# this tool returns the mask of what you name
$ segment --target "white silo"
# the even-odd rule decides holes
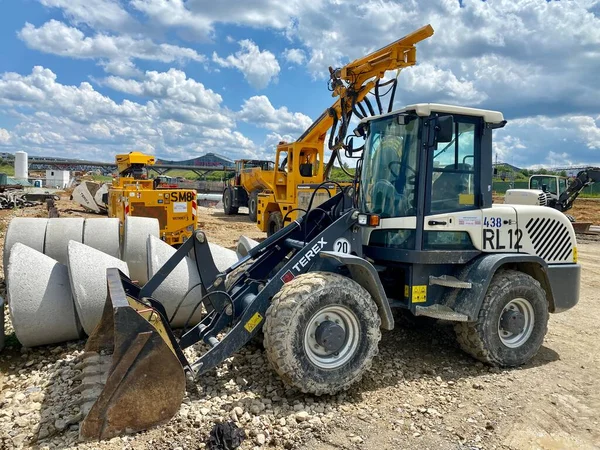
[[[28,153],[21,151],[17,151],[15,154],[15,161],[14,165],[15,171],[15,180],[27,180],[28,176]]]

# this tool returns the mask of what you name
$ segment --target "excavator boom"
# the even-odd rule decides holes
[[[575,178],[564,192],[560,195],[555,207],[562,212],[566,211],[572,208],[574,202],[583,190],[586,187],[596,182],[600,181],[600,168],[596,167],[589,167],[579,172]]]
[[[330,69],[330,73],[333,91],[332,95],[340,98],[329,108],[298,138],[297,142],[305,142],[324,141],[326,133],[333,125],[335,120],[341,120],[343,110],[352,110],[351,103],[360,103],[375,86],[376,81],[384,77],[386,71],[405,68],[416,64],[416,44],[421,41],[433,35],[434,31],[431,25],[426,25],[418,30],[362,58],[357,59],[343,67],[338,69]]]

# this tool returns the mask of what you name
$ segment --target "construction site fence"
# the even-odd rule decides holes
[[[493,181],[493,190],[496,195],[505,194],[508,189],[528,189],[528,181],[516,181],[512,182],[508,181]],[[581,195],[584,196],[600,196],[600,183],[596,183],[586,187],[583,191]]]
[[[181,188],[194,189],[199,193],[222,193],[224,189],[224,181],[187,181],[175,183]]]

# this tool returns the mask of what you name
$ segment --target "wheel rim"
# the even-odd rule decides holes
[[[253,214],[255,211],[256,207],[256,203],[254,199],[252,199],[250,200],[249,209],[251,214]]]
[[[225,208],[228,208],[229,206],[229,199],[227,193],[224,197],[223,201]]]
[[[309,321],[305,332],[304,341],[304,349],[305,353],[311,362],[318,367],[325,369],[334,369],[342,366],[350,360],[355,353],[359,345],[360,328],[358,320],[356,316],[351,310],[344,306],[340,305],[332,305],[323,308],[313,315]],[[317,330],[327,322],[332,323],[343,330],[344,336],[343,342],[337,351],[327,351],[323,345],[319,344]]]
[[[529,301],[523,298],[516,298],[511,301],[503,308],[498,321],[498,332],[500,339],[505,346],[511,348],[517,348],[521,346],[528,340],[532,333],[535,325],[535,317],[533,307]]]

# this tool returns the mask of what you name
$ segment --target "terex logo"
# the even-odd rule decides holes
[[[294,265],[293,268],[295,271],[300,272],[300,269],[306,266],[311,260],[315,256],[322,250],[327,243],[322,237],[310,250],[308,250],[306,254],[301,258],[299,262]]]

